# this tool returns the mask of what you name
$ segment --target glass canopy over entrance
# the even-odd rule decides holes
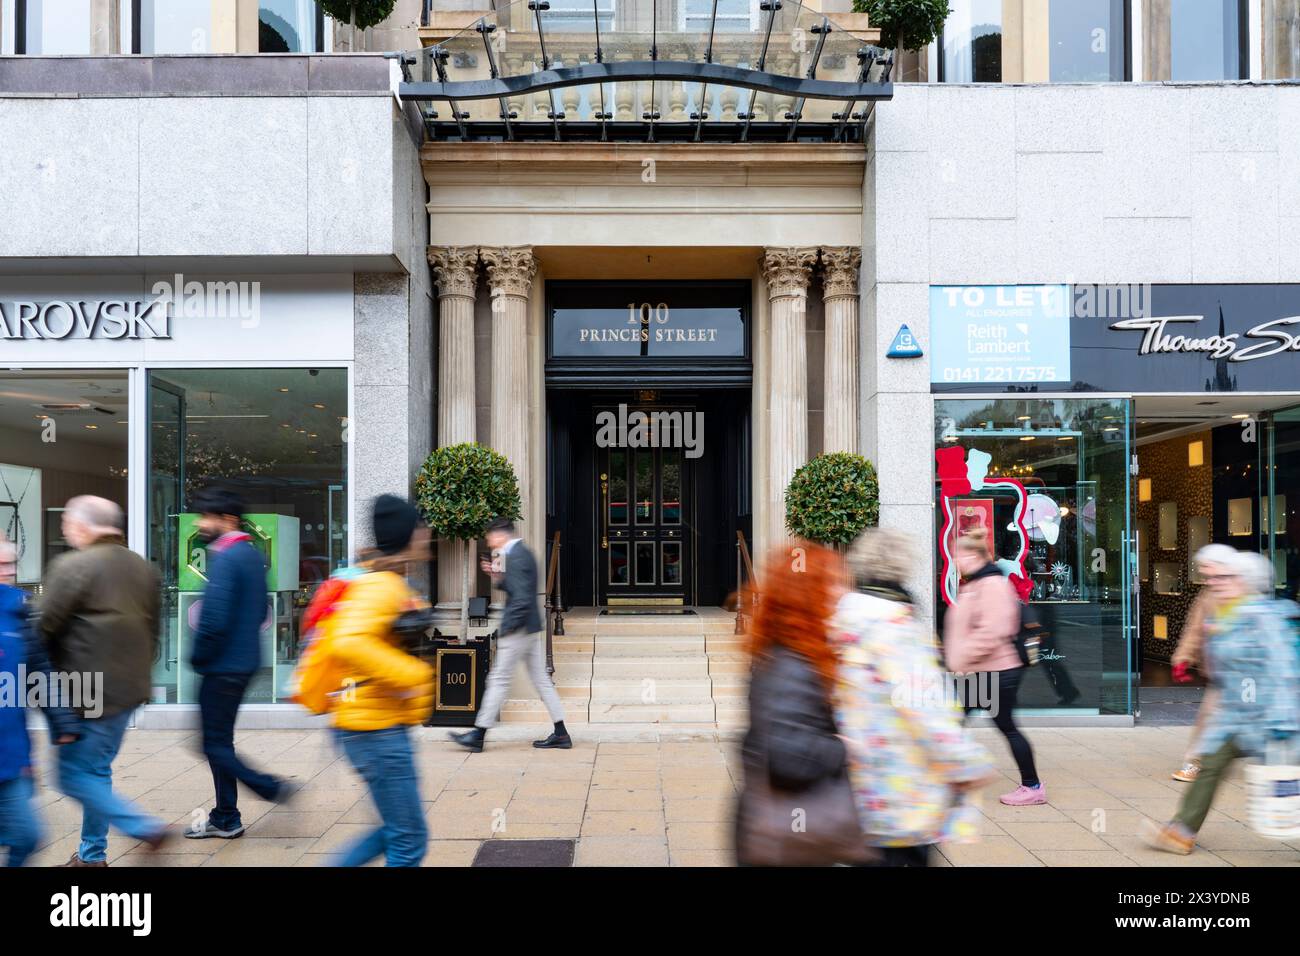
[[[814,141],[859,142],[875,101],[892,97],[892,54],[856,38],[798,0],[517,0],[485,15],[464,31],[403,60],[402,98],[423,102],[428,132],[432,140],[568,140],[676,142]]]

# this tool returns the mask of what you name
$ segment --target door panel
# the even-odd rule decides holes
[[[600,515],[597,548],[599,604],[689,604],[691,583],[689,537],[687,533],[690,507],[686,458],[680,448],[610,448],[598,450],[597,498]]]

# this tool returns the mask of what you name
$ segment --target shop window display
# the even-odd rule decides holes
[[[188,664],[205,578],[206,552],[196,533],[197,516],[188,509],[196,492],[214,483],[236,490],[249,507],[243,525],[266,560],[268,571],[262,670],[250,686],[249,700],[264,702],[280,701],[300,650],[300,618],[316,587],[347,561],[347,371],[342,369],[174,369],[149,372],[149,556],[161,573],[164,589],[163,641],[154,670],[154,703],[193,703],[198,682]]]
[[[1032,710],[1067,708],[1102,713],[1129,712],[1128,573],[1128,404],[1103,400],[1049,399],[1022,400],[1010,399],[936,401],[937,606],[939,617],[958,596],[959,580],[954,559],[955,537],[979,526],[988,530],[992,559],[1015,585],[1020,596],[1036,608],[1050,633],[1042,664],[1029,674],[1021,694],[1022,707]]]

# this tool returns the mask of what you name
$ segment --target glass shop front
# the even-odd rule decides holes
[[[993,559],[1037,612],[1045,633],[1040,662],[1028,674],[1020,695],[1024,711],[1122,716],[1138,711],[1141,687],[1169,683],[1169,663],[1200,582],[1192,558],[1209,542],[1268,555],[1274,563],[1276,595],[1295,598],[1300,567],[1300,340],[1290,333],[1300,322],[1300,285],[1086,287],[1061,286],[932,287],[930,377],[934,396],[936,599],[937,624],[958,594],[954,540],[971,528],[987,529]]]

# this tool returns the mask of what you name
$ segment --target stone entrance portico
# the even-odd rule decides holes
[[[431,245],[428,256],[437,284],[440,353],[438,395],[439,446],[475,439],[507,455],[520,478],[524,535],[539,556],[544,555],[546,486],[545,287],[547,279],[640,280],[696,278],[749,280],[752,290],[752,553],[785,540],[783,490],[796,469],[816,453],[862,448],[859,418],[859,274],[865,151],[861,146],[822,144],[765,145],[761,147],[568,144],[562,149],[518,143],[426,143],[422,156],[429,195]],[[439,605],[459,602],[459,555],[445,545],[440,554]]]

